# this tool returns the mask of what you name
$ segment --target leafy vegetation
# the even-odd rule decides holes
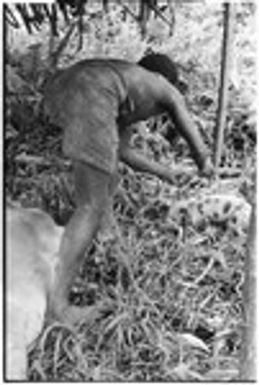
[[[85,320],[73,331],[60,324],[48,324],[36,344],[30,349],[28,375],[31,380],[124,381],[193,381],[233,380],[238,377],[239,358],[241,345],[243,268],[246,252],[246,244],[250,205],[246,202],[254,199],[255,183],[255,101],[256,90],[255,71],[255,22],[254,9],[249,5],[238,5],[236,10],[230,94],[222,164],[240,169],[240,177],[211,181],[180,175],[173,186],[149,176],[135,173],[124,165],[120,165],[121,181],[113,203],[114,220],[111,212],[107,213],[104,229],[94,242],[71,292],[71,301],[77,304],[91,306],[98,311],[93,317]],[[59,224],[65,225],[74,208],[71,162],[64,158],[61,151],[61,131],[47,124],[40,107],[40,95],[42,76],[47,55],[48,30],[43,28],[41,32],[30,37],[8,29],[6,76],[7,80],[5,144],[6,176],[6,194],[26,206],[38,206],[50,213]],[[84,45],[82,51],[77,51],[77,44],[72,37],[60,59],[60,66],[65,66],[84,57],[101,56],[121,57],[134,61],[139,59],[147,48],[168,53],[178,64],[180,73],[187,86],[185,96],[190,110],[211,148],[217,102],[222,24],[221,6],[185,4],[176,6],[176,23],[173,37],[168,36],[168,28],[157,18],[149,19],[147,36],[143,39],[133,17],[123,21],[120,7],[115,5],[94,19],[84,17]],[[163,118],[140,124],[133,138],[134,145],[148,156],[170,165],[190,163],[188,147],[178,136],[173,149],[153,129],[170,123]],[[20,50],[22,38],[29,44],[40,42],[38,57],[35,49]]]

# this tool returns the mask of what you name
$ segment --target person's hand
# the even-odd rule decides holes
[[[210,179],[212,179],[215,175],[215,169],[212,163],[210,158],[207,158],[204,164],[202,169],[199,170],[199,173],[200,177],[204,177]]]
[[[192,178],[195,173],[195,170],[193,166],[183,165],[176,165],[172,170],[168,170],[167,181],[172,184],[175,185],[183,185],[189,182]]]

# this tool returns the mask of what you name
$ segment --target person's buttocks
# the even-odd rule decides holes
[[[114,172],[119,141],[118,136],[117,121],[119,117],[120,106],[123,105],[127,97],[126,85],[123,76],[114,61],[110,66],[108,61],[100,60],[86,60],[58,73],[54,78],[50,80],[45,91],[45,105],[46,111],[53,123],[57,124],[64,129],[63,148],[65,154],[75,160],[79,160],[111,173]]]

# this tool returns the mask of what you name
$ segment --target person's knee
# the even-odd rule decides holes
[[[92,166],[78,162],[76,162],[74,167],[75,175],[75,185],[77,205],[81,206],[85,205],[86,209],[89,207],[97,212],[101,210],[102,205],[105,205],[106,200],[109,195],[110,186],[112,175],[104,171],[98,169]]]
[[[106,196],[101,199],[92,200],[89,202],[85,203],[81,205],[77,208],[86,219],[92,223],[99,222],[108,204],[108,196]]]

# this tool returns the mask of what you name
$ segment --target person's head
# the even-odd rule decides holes
[[[144,56],[137,64],[150,71],[159,73],[165,77],[168,81],[182,92],[184,93],[186,90],[186,86],[179,78],[179,74],[177,64],[172,61],[168,56],[164,54],[155,53],[151,53]]]

